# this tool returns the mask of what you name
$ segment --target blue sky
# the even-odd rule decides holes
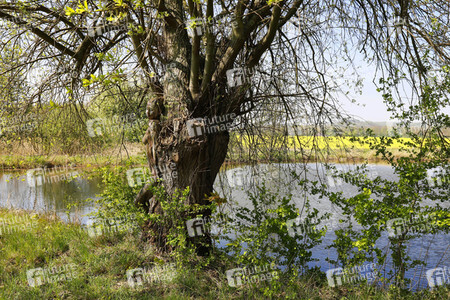
[[[392,121],[390,119],[391,113],[387,111],[386,106],[383,101],[381,93],[377,92],[375,84],[373,82],[375,71],[374,67],[370,66],[362,60],[357,62],[359,67],[364,71],[360,73],[364,78],[364,85],[362,89],[362,95],[352,93],[352,97],[357,100],[357,103],[353,103],[343,96],[339,99],[343,108],[349,114],[360,120],[365,121],[381,122]],[[408,87],[404,87],[402,94],[411,96],[411,89]],[[448,106],[442,111],[450,115],[450,106]]]

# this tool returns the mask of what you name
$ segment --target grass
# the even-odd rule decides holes
[[[171,258],[157,253],[151,245],[143,241],[138,233],[126,233],[91,237],[76,224],[65,224],[52,215],[35,215],[31,216],[29,212],[23,211],[0,209],[0,228],[4,230],[0,236],[0,299],[217,299],[396,299],[449,299],[450,293],[448,289],[425,290],[415,293],[377,290],[367,285],[355,286],[328,287],[324,275],[315,273],[304,277],[293,283],[281,282],[281,289],[271,297],[264,296],[263,289],[271,289],[265,281],[256,286],[234,288],[228,286],[225,271],[232,268],[233,261],[217,252],[209,267],[198,270],[194,267],[199,261],[192,261],[189,265],[178,270],[178,274],[172,282],[162,282],[144,283],[142,287],[134,288],[127,284],[126,270],[142,267],[151,267],[154,263],[169,262]],[[34,287],[28,285],[27,270],[41,267],[60,266],[72,263],[77,266],[78,275],[73,280],[48,283]],[[5,219],[10,224],[14,222],[30,225],[5,234]]]
[[[325,162],[341,162],[342,160],[360,163],[367,161],[371,163],[382,163],[381,159],[375,156],[375,151],[369,149],[367,145],[363,145],[356,142],[351,142],[350,138],[324,137],[293,136],[285,137],[261,138],[254,136],[233,136],[230,142],[226,163],[248,163],[253,161],[262,162]],[[98,167],[113,165],[123,165],[130,161],[135,165],[147,165],[143,144],[137,143],[126,143],[125,147],[120,146],[111,148],[93,155],[83,155],[79,154],[69,155],[54,154],[42,155],[35,153],[27,145],[18,144],[4,153],[0,153],[0,169],[17,170],[31,169],[46,166],[64,166],[89,167],[93,166]],[[405,155],[398,149],[401,145],[399,141],[394,140],[391,150],[398,157]],[[402,138],[403,142],[408,139]]]
[[[115,157],[107,155],[99,155],[85,156],[77,155],[71,156],[65,155],[43,156],[36,155],[29,156],[7,155],[2,155],[0,158],[0,169],[17,170],[22,170],[35,168],[52,165],[55,166],[68,166],[89,168],[90,167],[96,167],[120,165],[124,165],[128,162],[133,162],[133,164],[140,164],[145,165],[147,164],[145,156],[141,155],[136,155],[128,157]]]
[[[147,161],[145,156],[144,145],[137,143],[128,143],[110,148],[94,154],[78,154],[66,155],[54,153],[43,154],[32,150],[31,146],[27,144],[20,144],[16,143],[8,148],[0,150],[0,170],[4,169],[13,170],[22,170],[48,166],[71,166],[87,168],[91,167],[99,167],[111,165],[123,165],[130,161],[134,164],[139,165],[139,164],[146,165]]]

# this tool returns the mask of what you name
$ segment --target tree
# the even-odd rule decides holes
[[[427,78],[427,69],[440,59],[448,59],[448,40],[443,40],[441,33],[447,7],[438,0],[424,3],[403,0],[387,3],[372,1],[245,1],[230,2],[208,0],[204,3],[190,0],[138,1],[113,0],[109,1],[54,1],[47,5],[37,1],[18,4],[12,3],[0,3],[0,18],[13,27],[6,27],[1,39],[4,44],[15,43],[25,50],[16,58],[21,62],[9,71],[44,65],[49,76],[42,78],[30,97],[30,103],[37,106],[46,101],[59,101],[82,105],[85,99],[80,93],[110,86],[123,81],[125,73],[145,78],[137,81],[146,92],[149,127],[143,140],[147,147],[148,162],[153,175],[161,179],[168,193],[190,186],[189,205],[206,204],[205,196],[213,193],[213,183],[226,156],[229,140],[228,123],[258,118],[253,114],[261,103],[277,103],[287,116],[296,119],[299,110],[319,128],[345,117],[334,100],[341,87],[331,79],[341,75],[339,66],[345,68],[339,60],[351,59],[350,49],[354,46],[392,75],[406,74],[416,93],[422,88],[415,80]],[[152,213],[161,213],[161,205],[144,190],[137,199]],[[164,230],[159,230],[158,242],[162,247],[165,243]],[[86,117],[86,113],[81,107],[79,114]],[[200,254],[209,250],[201,247]],[[427,15],[432,10],[433,18]]]

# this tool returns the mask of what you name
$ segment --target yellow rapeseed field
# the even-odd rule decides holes
[[[370,149],[368,143],[352,142],[350,137],[339,137],[307,136],[261,137],[251,135],[235,136],[237,140],[242,142],[242,145],[246,147],[250,145],[271,145],[276,148],[285,145],[292,149],[298,148],[307,149],[326,149],[324,148],[333,149],[351,148],[360,149]],[[396,139],[393,139],[393,144],[388,148],[398,149],[406,142],[411,142],[411,138],[400,138]],[[380,138],[369,138],[373,142],[379,142]],[[362,136],[360,139],[363,140]]]

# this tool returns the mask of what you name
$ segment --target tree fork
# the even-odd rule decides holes
[[[188,137],[186,123],[186,119],[178,118],[164,122],[164,129],[159,126],[159,120],[150,120],[149,127],[143,140],[146,145],[149,166],[154,176],[161,179],[168,196],[173,195],[176,190],[183,190],[189,186],[190,190],[186,205],[206,205],[211,204],[207,199],[213,191],[213,186],[215,179],[226,156],[230,134],[226,131],[195,137]],[[164,213],[159,202],[149,190],[152,185],[146,184],[135,199],[136,205],[141,206],[150,214],[160,214]],[[172,250],[167,246],[166,238],[171,224],[164,228],[155,224],[148,224],[149,238],[162,251]],[[210,252],[212,245],[211,237],[207,234],[202,237],[195,237],[188,240],[196,246],[198,255],[206,255]],[[196,217],[196,213],[192,212],[185,216],[185,221]],[[211,216],[211,211],[207,209],[200,213],[205,217]]]

